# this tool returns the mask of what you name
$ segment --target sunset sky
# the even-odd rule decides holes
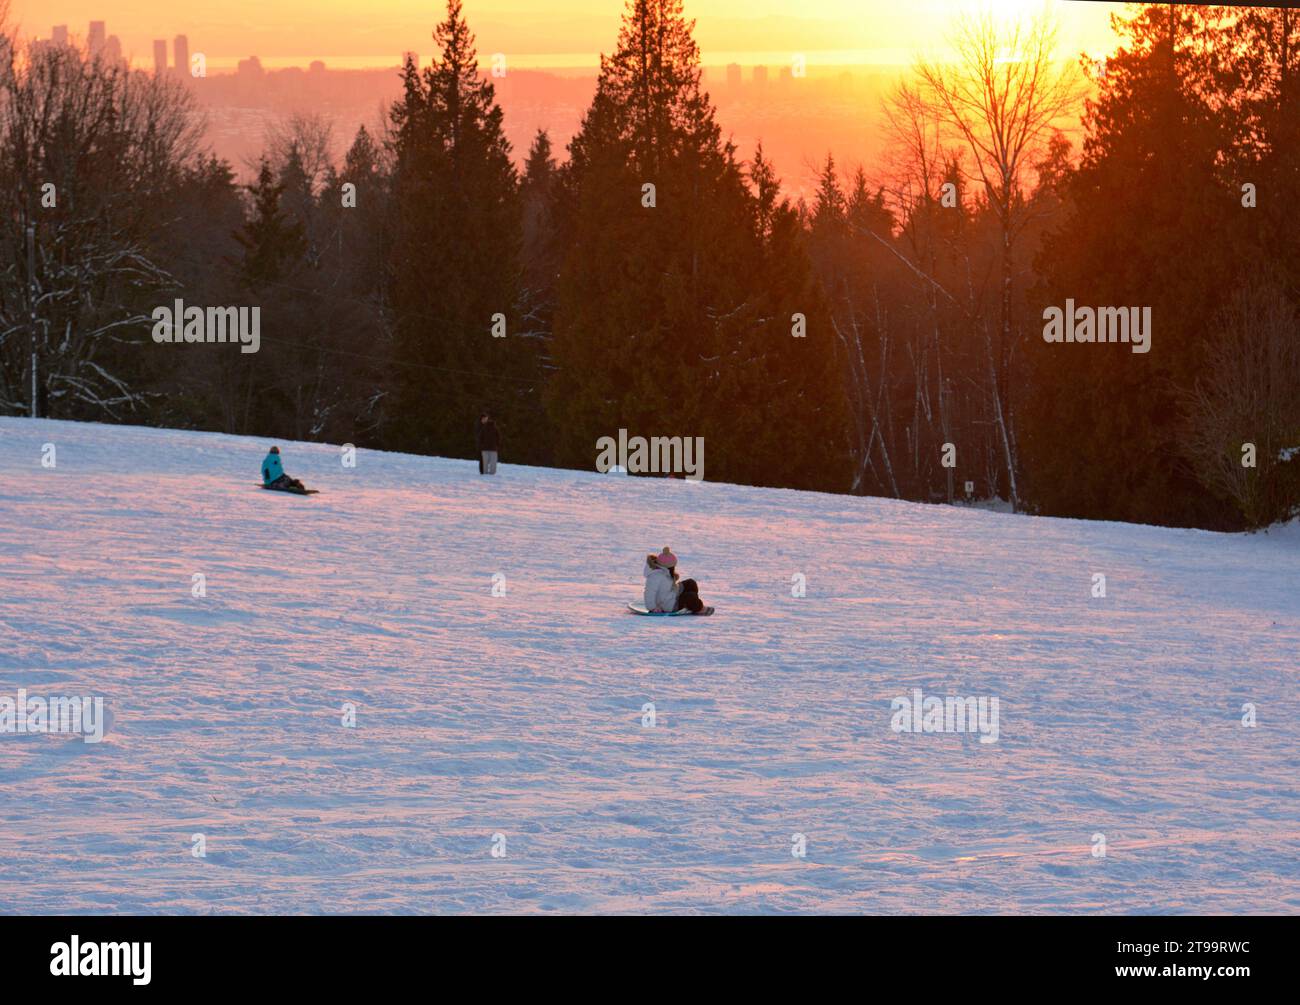
[[[269,67],[321,60],[337,68],[396,64],[402,51],[415,50],[426,60],[432,49],[430,30],[445,10],[441,0],[227,0],[219,4],[164,0],[12,0],[12,19],[27,37],[49,37],[52,24],[67,24],[73,34],[84,39],[90,19],[106,20],[108,33],[120,37],[124,52],[143,65],[151,59],[151,39],[187,34],[192,52],[203,52],[213,69],[231,66],[237,59],[256,54]],[[991,6],[1010,15],[1041,10],[1045,4],[1031,0],[993,0],[992,4],[949,0],[687,0],[686,12],[695,19],[705,63],[780,64],[799,51],[810,65],[909,63],[917,52],[941,53],[946,26],[957,12]],[[504,51],[514,66],[596,66],[598,53],[612,49],[624,0],[465,0],[465,10],[478,39],[480,55]],[[1065,56],[1084,51],[1098,57],[1114,47],[1107,15],[1123,4],[1051,0],[1045,5],[1058,19]]]

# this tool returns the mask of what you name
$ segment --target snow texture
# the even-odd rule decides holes
[[[481,478],[473,462],[361,451],[349,470],[336,446],[282,443],[287,471],[323,493],[309,499],[257,489],[258,465],[271,441],[211,434],[0,418],[0,695],[103,695],[112,717],[103,743],[56,735],[0,734],[0,911],[79,913],[787,912],[1294,913],[1300,908],[1300,707],[1298,699],[1300,532],[1293,526],[1254,536],[1027,517],[957,507],[508,466]],[[922,693],[999,698],[998,742],[967,733],[899,733],[891,729],[891,698]],[[717,613],[711,618],[636,618],[644,555],[670,544]],[[356,728],[341,726],[344,703],[356,705]],[[1106,575],[1106,598],[1092,596],[1094,573]],[[45,443],[56,445],[55,468],[40,465]],[[194,573],[206,576],[206,597],[191,596]],[[1254,703],[1258,726],[1242,726],[1244,704]],[[795,574],[806,576],[807,596],[791,596]],[[806,858],[791,855],[795,834],[806,836]]]

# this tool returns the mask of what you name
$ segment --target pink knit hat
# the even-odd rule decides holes
[[[667,568],[674,568],[677,563],[677,558],[666,545],[663,550],[657,557],[658,564]]]

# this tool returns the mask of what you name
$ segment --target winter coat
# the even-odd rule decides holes
[[[700,613],[705,606],[699,597],[698,584],[694,579],[686,579],[679,583],[676,610],[687,610],[694,614]]]
[[[670,571],[661,567],[652,567],[647,560],[643,573],[645,577],[644,599],[645,607],[651,612],[671,612],[676,608],[677,588]]]
[[[264,485],[269,485],[284,474],[280,455],[277,453],[268,453],[262,464],[262,472]]]
[[[479,452],[491,451],[499,453],[500,441],[500,434],[493,420],[489,419],[487,423],[480,422],[476,423],[476,441]]]

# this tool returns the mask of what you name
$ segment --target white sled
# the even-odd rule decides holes
[[[628,603],[627,608],[635,614],[646,616],[661,617],[666,617],[682,615],[690,615],[689,611],[683,610],[672,612],[653,612],[649,610],[642,604]]]
[[[708,616],[714,614],[715,608],[708,606],[698,615],[693,615],[691,611],[684,609],[671,612],[651,612],[643,604],[628,603],[627,608],[633,613],[644,616],[659,617],[692,616]]]

